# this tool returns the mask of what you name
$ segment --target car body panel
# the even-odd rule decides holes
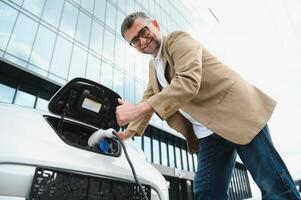
[[[34,173],[33,169],[38,166],[46,166],[52,168],[68,170],[92,175],[110,177],[134,182],[134,179],[123,151],[119,157],[115,157],[104,155],[74,147],[67,144],[59,137],[55,131],[45,119],[44,115],[54,115],[48,112],[34,110],[15,105],[0,103],[0,124],[1,128],[0,135],[0,195],[5,195],[28,196],[28,194]],[[157,191],[161,199],[168,198],[168,190],[166,182],[163,176],[146,160],[142,150],[137,147],[132,140],[125,141],[126,147],[139,179],[141,183],[150,185],[153,190]],[[10,190],[11,187],[15,188]]]

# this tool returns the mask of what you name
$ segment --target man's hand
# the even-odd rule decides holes
[[[120,139],[124,140],[130,138],[132,138],[135,134],[137,132],[129,130],[126,130],[122,132],[123,131],[121,131],[117,133]]]
[[[138,105],[131,104],[123,100],[119,99],[118,100],[119,106],[117,106],[116,111],[116,115],[117,123],[121,126],[128,124],[128,123],[140,118],[141,117],[146,114],[153,112],[154,112],[153,108],[145,101],[140,102]]]

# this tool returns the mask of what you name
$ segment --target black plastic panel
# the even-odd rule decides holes
[[[88,140],[89,138],[97,129],[90,127],[74,122],[65,119],[62,125],[62,130],[58,132],[58,125],[60,120],[61,119],[56,117],[45,115],[44,116],[44,117],[57,134],[65,143],[74,147],[93,152],[116,157],[120,156],[121,152],[121,147],[119,143],[116,139],[112,138],[108,138],[107,140],[108,140],[110,144],[110,148],[109,152],[106,153],[101,151],[96,147],[89,147],[88,144]]]
[[[29,200],[143,200],[143,198],[139,191],[138,187],[135,183],[118,180],[99,177],[95,177],[86,175],[67,172],[50,169],[37,168],[35,174],[32,184],[30,193]],[[142,185],[149,199],[150,197],[151,187],[147,185]]]

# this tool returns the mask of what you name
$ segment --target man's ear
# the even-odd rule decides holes
[[[156,29],[160,31],[160,26],[158,22],[154,19],[150,22],[155,26]]]

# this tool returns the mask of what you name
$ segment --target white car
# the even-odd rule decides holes
[[[94,200],[98,199],[111,200],[117,200],[144,199],[141,195],[124,152],[116,138],[104,138],[104,146],[89,147],[87,140],[98,129],[105,129],[114,128],[117,132],[120,128],[116,122],[115,111],[119,95],[107,88],[97,83],[81,78],[76,78],[69,82],[56,93],[51,100],[48,107],[51,112],[45,112],[10,104],[0,103],[0,199],[59,200]],[[168,188],[164,177],[147,161],[143,152],[132,140],[124,141],[129,156],[136,171],[137,177],[149,199],[154,200],[168,200]]]

